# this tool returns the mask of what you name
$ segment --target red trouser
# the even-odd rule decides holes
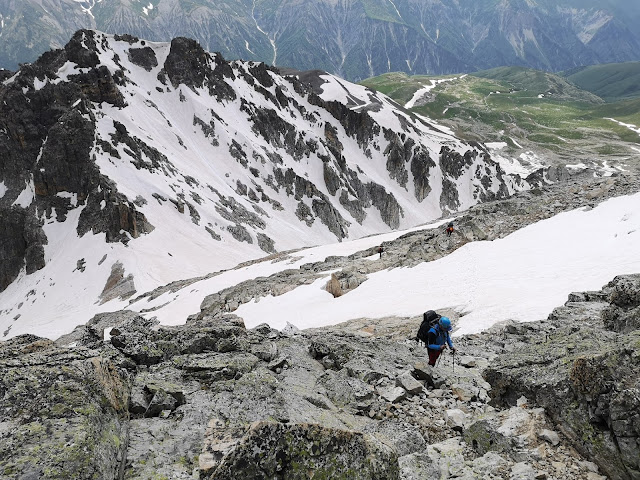
[[[429,365],[435,366],[436,362],[440,355],[442,351],[443,350],[437,349],[439,350],[428,349],[429,361]]]

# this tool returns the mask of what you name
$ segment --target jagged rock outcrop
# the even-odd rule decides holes
[[[21,207],[15,206],[10,208],[0,207],[0,230],[3,234],[3,240],[0,244],[0,291],[4,290],[18,275],[24,267],[29,274],[44,266],[44,246],[47,242],[46,236],[42,230],[41,222],[31,216]]]
[[[536,405],[542,407],[579,451],[593,461],[612,479],[640,479],[640,329],[636,323],[640,297],[640,275],[617,277],[598,292],[589,292],[571,295],[565,306],[557,308],[544,324],[532,328],[528,325],[511,327],[513,332],[527,343],[510,354],[501,355],[486,372],[486,378],[492,385],[493,403],[497,405],[513,405],[517,398],[524,395]]]
[[[0,363],[3,374],[0,379],[1,405],[0,424],[0,478],[96,478],[104,480],[118,478],[124,471],[129,432],[128,413],[130,388],[128,378],[108,357],[89,349],[57,349],[51,341],[25,335],[0,344]]]
[[[252,478],[306,478],[312,471],[314,476],[333,478],[374,479],[398,479],[397,456],[393,449],[373,437],[345,430],[324,428],[316,424],[288,424],[273,422],[257,422],[244,429],[242,437],[231,440],[228,435],[233,428],[215,423],[207,432],[206,446],[200,462],[202,468],[200,478],[223,479],[233,480],[243,475]],[[215,461],[215,457],[223,457],[219,463]]]

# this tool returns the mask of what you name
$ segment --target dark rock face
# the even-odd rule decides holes
[[[131,162],[139,169],[143,168],[153,173],[160,171],[166,175],[174,174],[178,174],[176,169],[166,156],[140,139],[130,135],[125,125],[114,120],[115,133],[111,135],[112,144],[110,146],[114,148],[121,144],[126,145],[129,149],[127,152],[132,159]]]
[[[572,295],[564,307],[557,308],[550,316],[548,324],[551,328],[531,338],[524,327],[519,329],[520,335],[529,335],[528,345],[509,355],[503,355],[486,371],[486,377],[493,387],[491,394],[496,405],[512,405],[522,394],[543,408],[571,440],[577,449],[597,463],[611,479],[635,479],[640,477],[640,332],[635,321],[640,303],[640,275],[618,276],[599,292]]]
[[[264,251],[271,254],[276,252],[274,245],[274,241],[268,236],[262,233],[257,233],[257,239],[259,247]]]
[[[212,57],[194,40],[182,37],[172,39],[169,54],[164,64],[160,77],[166,76],[175,89],[181,84],[194,89],[207,86],[210,94],[220,100],[234,100],[236,95],[233,89],[223,78],[235,78],[232,69],[222,56],[218,54]],[[209,67],[210,62],[216,64],[213,70]]]
[[[321,106],[331,113],[341,124],[344,128],[347,135],[356,139],[359,146],[364,150],[372,139],[376,135],[380,132],[380,128],[367,113],[358,112],[339,102],[326,102],[316,95],[309,95],[310,103]]]
[[[181,83],[192,88],[198,88],[203,86],[210,71],[207,67],[209,56],[199,44],[194,40],[182,37],[172,39],[170,52],[164,64],[164,70],[173,87],[177,88]]]
[[[241,242],[245,242],[251,244],[253,243],[253,240],[247,229],[243,226],[238,224],[236,225],[231,225],[227,226],[227,229],[237,241]]]
[[[78,222],[77,231],[80,237],[91,230],[94,234],[105,233],[106,242],[114,242],[119,241],[126,244],[131,238],[137,238],[142,234],[151,232],[154,228],[142,213],[138,211],[136,205],[116,190],[112,183],[102,176],[100,180],[103,188],[95,190],[89,195],[86,205],[81,214]],[[102,201],[106,206],[102,208]]]
[[[0,244],[0,291],[4,290],[18,275],[24,266],[28,274],[38,270],[44,266],[44,245],[48,243],[46,236],[42,230],[41,222],[39,222],[25,210],[17,206],[9,208],[0,207],[0,230],[3,234],[3,240]]]
[[[153,49],[147,46],[142,48],[133,48],[129,50],[129,58],[131,62],[144,68],[148,71],[151,71],[152,68],[157,66],[158,64],[157,58]]]
[[[125,272],[121,262],[116,262],[112,267],[111,273],[100,296],[102,303],[104,303],[112,299],[119,298],[128,298],[136,292],[133,276],[131,275],[124,276]]]
[[[340,177],[333,167],[327,162],[323,162],[323,173],[324,181],[326,186],[331,195],[335,195],[341,185]]]
[[[412,149],[414,142],[410,139],[404,144],[396,133],[386,130],[385,138],[390,142],[384,152],[387,157],[387,162],[386,166],[391,178],[396,180],[400,186],[406,187],[408,179],[408,173],[405,165],[410,159],[412,155]]]
[[[351,224],[344,219],[331,203],[321,199],[313,199],[311,208],[314,213],[320,220],[336,237],[340,241],[347,236],[347,227]]]
[[[366,186],[370,196],[372,205],[379,210],[384,221],[388,225],[393,229],[397,229],[400,224],[400,217],[404,215],[401,207],[393,195],[387,192],[383,186],[373,183],[371,183]]]
[[[429,183],[429,175],[430,169],[436,166],[435,162],[430,158],[429,153],[421,147],[418,151],[414,153],[411,162],[410,169],[414,179],[415,191],[415,196],[418,201],[422,201],[427,197],[431,190],[431,187]]]
[[[110,73],[107,67],[103,65],[92,69],[88,72],[74,76],[75,83],[81,88],[83,94],[90,100],[97,103],[105,102],[122,108],[125,104],[124,98],[117,87],[119,80]]]
[[[640,277],[627,276],[617,278],[606,287],[612,289],[609,295],[610,306],[604,310],[602,315],[605,327],[620,333],[628,333],[640,329]]]
[[[296,213],[299,219],[306,222],[309,226],[314,222],[310,216],[311,211],[334,235],[340,241],[348,236],[348,227],[351,223],[345,219],[332,204],[330,199],[326,195],[319,191],[315,185],[307,179],[296,174],[292,168],[285,171],[281,169],[275,169],[275,179],[279,186],[285,188],[287,194],[292,196],[297,200],[301,200],[305,197],[312,199],[311,209],[302,202],[299,203]]]
[[[95,32],[91,30],[78,30],[73,36],[70,41],[65,47],[65,50],[68,60],[75,63],[82,68],[93,68],[97,66],[99,62],[99,58],[96,52],[97,48],[95,37]]]
[[[471,151],[467,151],[465,155],[461,155],[445,146],[443,146],[440,153],[439,165],[445,175],[442,184],[443,188],[440,199],[440,203],[442,210],[455,211],[460,207],[459,193],[454,180],[459,178],[467,167],[472,164]]]
[[[99,174],[97,167],[90,159],[90,150],[93,145],[94,131],[93,123],[76,110],[71,110],[60,117],[59,122],[52,126],[42,152],[42,156],[38,164],[39,168],[34,171],[34,183],[36,195],[43,197],[54,197],[60,192],[78,193],[78,202],[84,202],[89,192],[95,187],[94,183]]]

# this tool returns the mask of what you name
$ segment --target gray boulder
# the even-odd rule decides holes
[[[208,432],[204,451],[200,458],[200,478],[235,479],[239,477],[256,478],[306,478],[309,472],[327,478],[335,478],[346,477],[356,479],[394,480],[399,478],[397,456],[391,449],[372,437],[352,432],[326,428],[313,424],[288,424],[259,422],[251,425],[244,429],[236,429],[239,435],[233,440],[228,438],[230,430],[225,426],[222,430],[223,439],[219,439],[216,435],[220,430],[211,428]],[[224,451],[219,448],[220,442],[224,447]]]
[[[640,357],[637,353],[640,332],[628,318],[627,314],[637,308],[640,282],[639,275],[618,276],[597,295],[574,295],[566,305],[555,310],[549,317],[558,328],[538,337],[538,341],[522,345],[517,354],[502,355],[486,371],[486,377],[493,387],[491,394],[496,405],[513,405],[518,397],[524,395],[545,410],[578,450],[594,462],[611,478],[629,479],[640,478]],[[611,328],[605,328],[607,322]]]

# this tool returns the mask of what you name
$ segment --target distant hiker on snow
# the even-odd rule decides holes
[[[454,354],[456,350],[454,347],[449,332],[452,330],[450,318],[442,316],[439,320],[428,332],[428,337],[427,344],[429,359],[429,365],[435,366],[437,360],[442,352],[446,348],[447,344]]]
[[[381,246],[379,246],[376,251],[378,251],[376,252],[380,254],[379,258],[381,258],[382,254],[384,250],[385,249]]]
[[[449,222],[449,223],[445,231],[446,231],[447,235],[450,237],[454,230],[453,222]]]

